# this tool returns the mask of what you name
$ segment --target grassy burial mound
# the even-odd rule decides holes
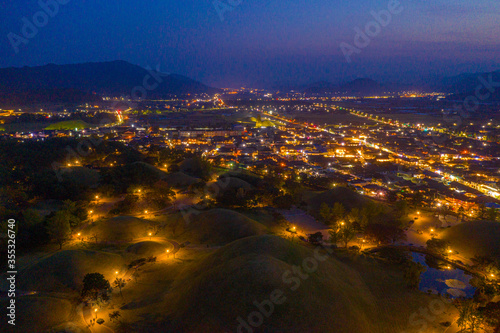
[[[19,280],[19,289],[27,291],[75,291],[80,290],[84,275],[88,273],[100,272],[108,279],[112,279],[116,270],[120,271],[124,269],[124,261],[120,255],[103,252],[84,250],[69,250],[58,252],[43,259],[21,272]]]
[[[389,332],[418,332],[423,326],[413,322],[423,318],[417,314],[420,309],[426,309],[440,301],[437,296],[432,296],[408,289],[402,273],[394,265],[389,267],[364,257],[332,254],[304,247],[273,235],[265,235],[245,238],[231,243],[189,266],[177,276],[170,293],[165,300],[163,316],[167,316],[174,332],[251,332],[300,332],[364,332],[368,333]],[[439,303],[439,313],[435,311],[436,320],[427,324],[426,332],[443,332],[440,323],[455,317],[452,307]]]
[[[450,243],[450,247],[460,252],[461,255],[467,258],[471,258],[477,255],[480,256],[490,256],[494,257],[498,260],[500,260],[500,247],[499,243],[500,237],[500,223],[489,221],[473,221],[460,224],[450,228],[444,229],[440,237]]]
[[[180,172],[175,172],[164,176],[163,179],[170,186],[176,188],[186,188],[192,185],[197,183],[201,180],[200,179],[190,176],[184,173],[179,171]]]
[[[61,174],[62,178],[66,180],[66,179],[80,186],[84,186],[94,188],[98,186],[100,178],[99,172],[95,170],[83,167],[71,167],[64,170]]]
[[[257,187],[263,182],[262,178],[253,173],[246,170],[245,170],[237,171],[230,171],[225,173],[221,175],[222,178],[227,177],[231,177],[238,178],[245,181],[253,186]]]
[[[225,244],[241,238],[258,235],[265,233],[266,229],[263,225],[235,211],[224,209],[212,209],[207,211],[203,211],[198,214],[192,215],[189,223],[185,226],[186,230],[182,237],[194,243],[217,245],[220,244]]]
[[[169,309],[175,309],[172,315],[174,330],[184,332],[236,332],[240,325],[249,325],[249,315],[260,309],[253,302],[263,305],[269,316],[261,315],[250,316],[250,321],[257,321],[262,317],[262,324],[259,328],[250,327],[257,332],[373,332],[370,323],[375,313],[375,299],[357,273],[338,260],[324,258],[324,253],[319,254],[324,261],[314,260],[314,251],[275,236],[266,235],[242,239],[227,245],[181,273],[174,284],[172,293],[167,300]],[[296,265],[309,267],[309,273],[302,272],[308,278],[302,279],[292,272]],[[268,303],[271,298],[277,301],[272,310]],[[239,318],[247,324],[242,324]]]
[[[95,240],[94,236],[97,236],[97,241],[116,242],[130,241],[137,238],[146,237],[152,224],[150,221],[130,216],[119,216],[108,219],[97,221],[82,231],[82,236],[88,238],[90,242]]]
[[[126,248],[126,252],[135,255],[142,257],[158,256],[165,253],[166,249],[169,249],[171,246],[153,241],[143,241],[131,245]]]
[[[3,330],[3,325],[7,326],[6,322],[2,323],[0,331],[5,332],[87,332],[86,328],[79,322],[71,322],[71,320],[79,320],[72,311],[73,306],[69,300],[51,297],[29,296],[26,297],[18,297],[16,300],[16,306],[21,312],[16,317],[16,325],[11,327],[11,329],[7,328]],[[7,302],[0,302],[2,308],[7,306]],[[61,329],[51,331],[55,327]]]

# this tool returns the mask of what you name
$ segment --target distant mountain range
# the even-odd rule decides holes
[[[101,96],[128,96],[135,95],[142,98],[142,92],[147,91],[147,98],[165,97],[174,95],[212,93],[220,91],[183,76],[174,74],[165,74],[154,71],[150,72],[142,67],[123,61],[113,61],[111,62],[104,62],[62,65],[49,64],[44,66],[35,67],[7,68],[0,69],[0,102],[8,100],[15,102],[76,102],[83,100],[95,99]]]
[[[342,96],[371,96],[394,92],[402,91],[410,87],[406,85],[383,84],[368,78],[359,78],[352,81],[339,85],[324,81],[317,82],[297,89],[307,94],[330,94]]]
[[[290,89],[292,90],[314,95],[322,95],[326,94],[330,95],[347,96],[371,96],[390,93],[404,92],[405,91],[440,92],[452,94],[451,98],[463,98],[470,95],[474,96],[476,88],[480,85],[482,86],[481,94],[491,93],[487,100],[494,101],[500,101],[500,71],[494,71],[496,72],[480,73],[473,74],[469,73],[456,76],[443,78],[435,82],[431,82],[425,86],[416,86],[405,84],[383,84],[368,78],[359,78],[344,84],[336,84],[326,81],[320,81],[307,85]]]
[[[91,102],[99,100],[104,96],[130,96],[134,94],[138,97],[145,97],[141,95],[145,90],[148,98],[160,98],[190,94],[213,94],[221,91],[184,76],[173,74],[165,74],[147,70],[139,66],[123,61],[101,62],[64,65],[49,64],[44,66],[0,69],[0,107],[4,105],[23,105],[41,103],[72,103]],[[431,82],[426,86],[417,86],[381,83],[369,78],[359,78],[343,84],[337,84],[325,81],[321,81],[306,85],[281,87],[279,91],[297,91],[312,95],[361,96],[370,96],[414,90],[427,91],[438,91],[453,94],[450,98],[464,98],[470,95],[474,95],[476,87],[486,81],[500,82],[500,71],[490,73],[464,74],[456,76],[443,78],[435,82]],[[500,101],[500,87],[488,87],[494,90],[488,100]],[[484,88],[481,93],[487,93]],[[478,79],[483,76],[483,81]]]
[[[464,99],[468,96],[476,96],[479,100],[488,101],[500,101],[500,71],[493,71],[495,72],[477,73],[467,73],[456,76],[444,78],[438,83],[437,88],[454,95],[449,98],[460,99]],[[484,99],[480,97],[484,95]]]

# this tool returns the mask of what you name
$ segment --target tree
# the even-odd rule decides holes
[[[403,230],[395,226],[390,225],[374,224],[369,224],[365,229],[365,235],[369,238],[376,242],[381,243],[394,243],[407,237]]]
[[[465,210],[463,206],[460,206],[458,210],[458,214],[460,219],[463,220],[463,219],[465,215]]]
[[[49,218],[47,225],[47,232],[50,238],[57,243],[60,247],[61,250],[63,245],[69,239],[71,232],[68,213],[65,211],[57,211],[53,217]]]
[[[332,213],[334,221],[337,222],[343,219],[344,218],[346,213],[345,208],[343,204],[338,202],[335,202],[332,211]]]
[[[100,300],[105,300],[109,299],[108,293],[111,287],[109,281],[105,279],[104,275],[97,273],[89,273],[84,276],[83,283],[83,287],[81,293],[81,297],[88,298],[94,302],[99,303]]]
[[[145,196],[148,207],[154,207],[158,209],[162,209],[172,202],[172,198],[176,195],[175,193],[165,181],[161,181],[156,182],[152,187],[146,190]]]
[[[114,282],[113,283],[113,287],[115,288],[119,288],[119,291],[122,298],[123,299],[122,289],[126,284],[124,279],[122,278],[116,278]]]
[[[358,229],[362,230],[368,225],[369,221],[366,210],[361,210],[358,208],[353,208],[347,216],[347,218],[353,225],[358,227]]]
[[[346,248],[347,248],[348,244],[356,235],[356,231],[352,223],[348,222],[344,222],[340,227],[337,234],[338,234],[338,240],[343,243]]]
[[[490,302],[483,307],[479,307],[478,310],[484,320],[484,323],[489,326],[493,328],[495,333],[499,333],[500,331],[500,302]]]
[[[69,200],[65,200],[63,206],[61,210],[65,211],[67,214],[71,228],[76,228],[81,222],[86,220],[88,217],[88,212],[83,205],[73,201]]]
[[[485,215],[486,215],[486,219],[492,221],[496,221],[498,216],[498,213],[496,209],[492,207],[491,207],[487,209]]]
[[[110,313],[109,314],[109,318],[112,323],[114,320],[118,320],[119,317],[121,317],[120,311],[116,310],[117,311],[114,311]]]
[[[345,209],[343,205],[343,204],[336,202],[332,208],[331,208],[324,202],[323,202],[320,207],[320,214],[321,216],[328,225],[332,227],[335,227],[339,221],[345,217]]]
[[[429,251],[434,252],[441,255],[447,255],[449,246],[449,242],[434,237],[426,242],[427,248]]]
[[[316,233],[308,235],[308,241],[312,244],[320,244],[322,242],[323,238],[323,234],[320,232],[316,232]]]
[[[425,266],[421,265],[420,263],[416,263],[412,261],[406,261],[406,263],[404,267],[404,276],[407,282],[409,288],[414,290],[418,289],[418,287],[420,283],[421,273],[425,272],[426,270]]]
[[[457,320],[457,324],[462,331],[466,330],[472,333],[476,332],[481,327],[484,320],[482,314],[478,309],[478,304],[475,303],[473,299],[457,299],[454,303],[459,312],[459,317]]]
[[[397,216],[401,218],[407,216],[409,208],[407,203],[406,200],[399,200],[401,201],[397,201],[394,205],[394,209]]]

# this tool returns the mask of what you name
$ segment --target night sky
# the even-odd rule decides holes
[[[33,23],[33,16],[41,9],[37,1],[15,0],[2,0],[0,15],[0,67],[104,61],[121,59],[143,66],[159,67],[161,71],[182,74],[217,87],[242,86],[269,86],[285,84],[301,84],[324,80],[339,82],[359,77],[368,77],[384,82],[422,82],[432,77],[458,74],[464,72],[500,70],[500,0],[411,0],[401,0],[402,12],[392,16],[392,21],[370,40],[370,44],[352,56],[352,63],[347,62],[340,48],[342,42],[354,45],[355,27],[363,29],[368,22],[375,20],[369,12],[387,9],[390,0],[242,0],[219,0],[221,4],[234,3],[232,10],[222,13],[223,21],[211,0],[70,0],[59,8],[59,13],[50,18],[34,37],[26,39],[27,43],[18,45],[19,53],[15,52],[8,37],[11,32],[22,37],[23,16]]]

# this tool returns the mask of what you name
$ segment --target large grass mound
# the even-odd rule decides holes
[[[79,130],[91,127],[91,125],[83,121],[79,120],[71,120],[67,121],[63,121],[51,124],[44,129],[49,130],[72,130],[77,129]]]
[[[187,233],[182,236],[194,243],[206,243],[214,245],[221,244],[225,244],[241,238],[263,234],[265,231],[265,227],[259,223],[235,211],[224,209],[212,209],[192,216],[190,222],[187,226]]]
[[[461,255],[467,258],[471,258],[476,255],[483,256],[492,256],[500,260],[500,247],[499,243],[500,237],[500,223],[488,221],[474,221],[470,222],[462,223],[453,227],[445,229],[439,237],[450,242],[450,246],[454,249],[459,251]]]
[[[54,332],[89,332],[85,328],[70,322],[73,316],[72,309],[73,306],[69,300],[48,297],[30,296],[28,297],[20,297],[16,298],[16,306],[19,312],[16,318],[16,325],[10,328],[0,329],[3,332],[50,332],[50,329],[56,326],[62,329]],[[65,331],[61,328],[67,329],[72,328],[77,328],[80,330],[69,330]],[[7,306],[7,302],[1,302],[2,308]],[[0,326],[8,326],[6,320]]]
[[[67,250],[58,252],[43,259],[31,266],[21,272],[18,282],[20,290],[31,291],[60,291],[79,290],[85,274],[97,272],[101,273],[108,279],[112,281],[116,270],[122,271],[124,268],[124,261],[120,255],[104,252],[85,250]]]
[[[99,183],[100,175],[98,171],[91,169],[83,167],[71,167],[73,168],[64,169],[64,172],[62,174],[63,179],[67,179],[76,184],[83,186],[87,186],[93,188],[97,187]]]
[[[243,170],[239,171],[230,171],[225,173],[220,176],[222,178],[227,177],[231,177],[238,178],[245,181],[253,186],[258,186],[262,182],[262,178],[253,173],[250,172],[246,170]]]
[[[373,332],[370,323],[370,316],[375,310],[375,299],[357,273],[339,261],[331,258],[321,262],[316,260],[317,268],[313,267],[314,251],[278,237],[269,235],[247,238],[234,242],[220,249],[197,264],[185,270],[173,285],[173,293],[170,300],[175,311],[172,315],[176,331],[189,332],[236,332],[238,327],[238,316],[247,320],[252,311],[257,311],[254,301],[260,303],[271,298],[272,293],[277,290],[283,293],[282,304],[276,304],[272,313],[255,332]],[[306,260],[312,269],[305,279],[299,279],[292,271],[294,266],[301,266]],[[298,284],[298,288],[290,289]]]
[[[169,186],[176,188],[184,188],[189,187],[189,186],[199,182],[201,180],[200,179],[190,176],[182,172],[176,172],[163,176],[163,180],[168,183]]]
[[[130,216],[120,216],[96,222],[82,231],[82,237],[92,237],[97,234],[98,241],[109,241],[113,242],[126,241],[130,241],[137,238],[146,237],[149,229],[151,225],[150,221]]]
[[[164,253],[168,247],[164,244],[152,241],[143,241],[131,245],[127,247],[126,252],[134,254],[140,256],[144,257],[157,256]]]

